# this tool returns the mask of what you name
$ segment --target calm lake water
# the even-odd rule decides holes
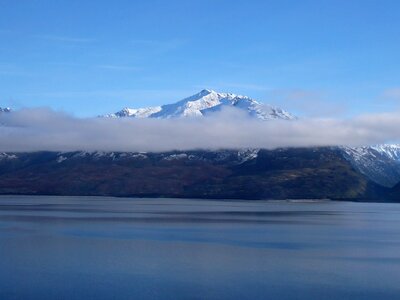
[[[327,202],[306,203],[292,202],[180,200],[174,199],[133,199],[89,197],[57,197],[1,196],[0,201],[0,299],[236,299],[400,299],[400,205]]]

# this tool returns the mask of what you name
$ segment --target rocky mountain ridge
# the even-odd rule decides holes
[[[261,103],[249,97],[230,93],[222,93],[205,89],[194,95],[174,103],[160,106],[140,108],[127,108],[112,114],[105,115],[105,117],[121,118],[121,117],[144,118],[152,118],[167,119],[183,117],[200,117],[210,115],[227,107],[233,107],[245,112],[250,116],[262,120],[268,120],[279,119],[288,120],[295,119],[295,116],[280,108],[270,105]]]

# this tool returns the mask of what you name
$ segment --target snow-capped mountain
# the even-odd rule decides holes
[[[158,112],[162,109],[161,108],[160,106],[156,107],[140,108],[136,109],[130,108],[125,108],[118,112],[114,114],[106,115],[108,117],[130,117],[145,118],[149,117],[153,114]]]
[[[246,96],[237,95],[229,93],[221,93],[210,90],[202,90],[202,91],[190,97],[184,99],[175,103],[161,106],[133,109],[135,108],[126,108],[116,113],[107,115],[104,117],[124,117],[147,118],[156,118],[165,119],[183,117],[195,117],[208,115],[220,110],[224,107],[235,107],[245,111],[251,116],[263,120],[279,119],[290,120],[295,118],[292,114],[280,108],[258,102]]]
[[[349,160],[356,169],[377,183],[387,187],[392,187],[400,181],[400,144],[383,144],[381,145],[358,147],[342,147],[345,159]]]

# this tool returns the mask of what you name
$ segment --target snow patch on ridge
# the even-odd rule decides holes
[[[146,118],[150,116],[155,113],[159,112],[161,109],[160,105],[156,107],[138,108],[139,109],[126,108],[116,113],[107,115],[104,117],[110,117],[114,118],[125,117]]]
[[[10,153],[0,153],[0,160],[3,160],[7,159],[8,160],[15,159],[19,158],[14,154]]]
[[[388,187],[392,187],[400,181],[400,144],[383,144],[379,145],[358,147],[341,147],[345,158],[352,163],[353,166],[360,172],[365,175],[373,181],[381,185]]]
[[[247,161],[255,159],[258,157],[258,152],[261,150],[259,149],[246,149],[242,150],[239,150],[238,153],[238,157],[241,163],[243,163]]]

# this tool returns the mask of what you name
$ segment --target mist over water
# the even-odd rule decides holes
[[[396,299],[400,292],[398,281],[400,273],[400,207],[396,204],[383,204],[323,202],[222,201],[177,199],[135,199],[88,197],[60,197],[0,196],[0,299],[109,299],[113,298],[124,299],[254,299],[258,298],[307,299]]]

